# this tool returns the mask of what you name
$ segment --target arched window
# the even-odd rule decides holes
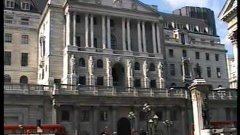
[[[11,83],[11,76],[7,74],[5,75],[4,76],[4,83]]]
[[[115,36],[113,35],[111,35],[111,48],[115,50],[116,48],[117,50],[117,41]]]
[[[28,78],[25,76],[21,76],[20,79],[20,83],[23,84],[28,84]]]
[[[79,66],[81,67],[85,67],[85,62],[84,58],[80,58],[79,61]]]
[[[155,67],[154,63],[151,63],[149,69],[151,71],[155,71]]]
[[[136,70],[140,70],[140,64],[137,62],[135,62],[134,69]]]
[[[103,68],[103,62],[100,58],[98,61],[97,59],[97,68]]]

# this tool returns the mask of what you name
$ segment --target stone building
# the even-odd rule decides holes
[[[229,78],[230,84],[230,86],[234,86],[234,88],[237,88],[238,72],[238,59],[239,61],[238,55],[238,51],[237,34],[237,0],[226,0],[224,6],[219,14],[218,18],[227,23],[228,23],[228,36],[232,43],[233,48],[234,62],[235,69],[228,72],[232,72],[229,74],[235,75],[234,78]]]
[[[143,110],[143,104],[148,103],[152,111],[149,115],[157,114],[159,118],[158,127],[157,131],[165,134],[167,131],[162,122],[165,120],[170,120],[174,123],[171,127],[171,135],[178,134],[187,134],[191,131],[192,118],[190,97],[186,88],[169,90],[168,87],[172,87],[170,83],[176,83],[175,87],[180,86],[185,86],[182,76],[173,82],[169,74],[169,69],[168,65],[182,62],[181,52],[183,47],[189,52],[204,51],[203,45],[198,46],[193,44],[187,45],[188,39],[185,46],[179,38],[179,33],[183,32],[190,37],[203,38],[213,41],[214,46],[207,42],[205,48],[212,54],[219,53],[219,62],[214,65],[222,64],[221,69],[221,77],[214,82],[206,77],[204,71],[201,76],[211,83],[215,89],[220,83],[223,87],[228,87],[228,80],[225,80],[226,75],[226,60],[220,58],[224,58],[225,52],[223,45],[214,42],[219,42],[219,38],[212,34],[211,28],[198,18],[198,20],[187,17],[190,21],[189,30],[198,23],[198,25],[207,30],[208,34],[192,33],[186,30],[178,29],[167,30],[166,26],[166,22],[172,22],[171,18],[177,17],[179,21],[184,20],[186,17],[158,12],[155,7],[150,6],[136,0],[53,0],[49,0],[42,11],[37,29],[37,39],[36,45],[39,47],[35,53],[37,71],[37,84],[21,85],[5,83],[4,88],[5,95],[4,98],[4,116],[5,124],[35,124],[36,120],[40,119],[43,124],[61,124],[65,126],[69,134],[80,135],[95,135],[99,134],[108,128],[108,130],[115,131],[121,134],[129,131],[131,127],[138,131],[142,130],[146,130],[146,114]],[[236,118],[236,95],[234,90],[227,90],[224,92],[210,92],[209,99],[211,100],[210,107],[210,111],[213,121],[234,121]],[[168,50],[173,46],[180,55],[176,55],[179,59],[172,59],[168,57]],[[168,43],[166,35],[172,36],[175,34],[174,42]],[[136,116],[133,120],[129,120],[128,115],[131,110]],[[202,68],[206,68],[203,60],[199,60],[199,64]],[[184,80],[189,79],[186,73]],[[195,55],[188,55],[189,59]],[[189,76],[194,80],[195,76]],[[196,65],[195,61],[192,65]],[[215,56],[210,55],[210,58]]]

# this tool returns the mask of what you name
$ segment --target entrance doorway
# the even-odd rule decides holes
[[[129,119],[125,118],[122,118],[118,120],[117,127],[117,135],[131,135],[131,127]]]
[[[113,85],[114,86],[123,86],[124,88],[125,84],[125,77],[124,68],[121,63],[117,63],[113,65],[112,70]]]

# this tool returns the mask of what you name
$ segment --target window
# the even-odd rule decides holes
[[[219,54],[215,54],[215,60],[218,61],[219,61]]]
[[[156,88],[156,80],[151,80],[150,83],[150,88]]]
[[[4,52],[4,65],[11,65],[11,52]]]
[[[82,113],[81,117],[81,121],[89,121],[90,117],[89,115],[89,111],[88,110],[84,110],[80,113]]]
[[[113,27],[115,26],[115,24],[114,20],[110,19],[110,26]]]
[[[221,78],[221,73],[220,68],[216,68],[217,74],[217,78]]]
[[[135,62],[134,67],[135,70],[140,70],[140,64],[137,62]]]
[[[97,48],[97,38],[94,38],[94,47]]]
[[[12,43],[12,34],[8,33],[5,33],[5,42],[10,43]]]
[[[82,85],[86,85],[86,77],[84,76],[79,76],[79,79],[78,84]]]
[[[81,18],[80,15],[76,15],[76,23],[80,23],[81,22]]]
[[[76,36],[76,44],[79,48],[80,47],[81,41],[80,36]]]
[[[108,113],[105,111],[100,111],[100,120],[103,121],[107,121],[108,119]]]
[[[169,49],[169,55],[170,57],[174,57],[174,53],[173,49]]]
[[[21,66],[28,66],[28,53],[22,53],[21,58]]]
[[[211,67],[207,67],[207,75],[210,79],[211,75]]]
[[[149,70],[151,71],[155,71],[155,67],[154,63],[151,63],[150,66]]]
[[[200,59],[200,53],[199,52],[195,52],[195,55],[196,59]]]
[[[97,18],[95,17],[93,18],[94,24],[95,25],[97,25]]]
[[[97,68],[103,68],[103,62],[100,58],[98,61],[97,59]]]
[[[175,76],[175,64],[170,64],[170,74],[171,76]]]
[[[80,58],[79,61],[79,66],[81,67],[85,67],[85,62],[84,58]]]
[[[29,42],[29,36],[27,35],[22,35],[21,38],[21,43],[24,44],[28,44]]]
[[[185,42],[185,36],[182,32],[181,37],[181,42],[184,46]]]
[[[22,1],[21,6],[22,10],[30,10],[30,3],[27,1]]]
[[[139,79],[135,79],[134,82],[134,87],[141,87],[141,80]]]
[[[226,116],[226,120],[229,121],[231,120],[231,109],[230,108],[226,108],[225,112]]]
[[[209,53],[205,53],[206,59],[206,60],[210,60],[209,55]]]
[[[15,6],[15,1],[13,0],[5,0],[5,7],[8,8],[12,8],[12,10]]]
[[[29,25],[29,18],[21,18],[21,25]]]
[[[62,110],[61,113],[61,121],[70,121],[70,115],[69,111],[65,110]]]
[[[42,81],[44,79],[44,75],[45,75],[44,69],[42,69]]]
[[[177,111],[176,110],[172,110],[170,114],[170,118],[172,121],[176,121],[177,119]]]
[[[20,79],[20,84],[28,84],[28,78],[25,76],[21,76]]]
[[[103,77],[97,77],[97,85],[103,86],[104,82],[104,81]]]
[[[5,75],[4,76],[4,83],[11,83],[11,76],[7,74]]]
[[[117,41],[115,36],[113,35],[111,35],[111,48],[115,50],[116,48],[117,50],[116,46],[117,48]]]
[[[13,22],[13,16],[5,15],[4,22],[7,23],[12,24]]]
[[[185,50],[182,51],[182,56],[185,57],[187,57],[187,51]]]

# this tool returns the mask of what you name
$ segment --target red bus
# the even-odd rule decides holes
[[[4,135],[31,135],[35,134],[48,135],[67,135],[67,133],[64,127],[65,126],[59,125],[41,125],[41,127],[39,127],[35,125],[4,125]]]

